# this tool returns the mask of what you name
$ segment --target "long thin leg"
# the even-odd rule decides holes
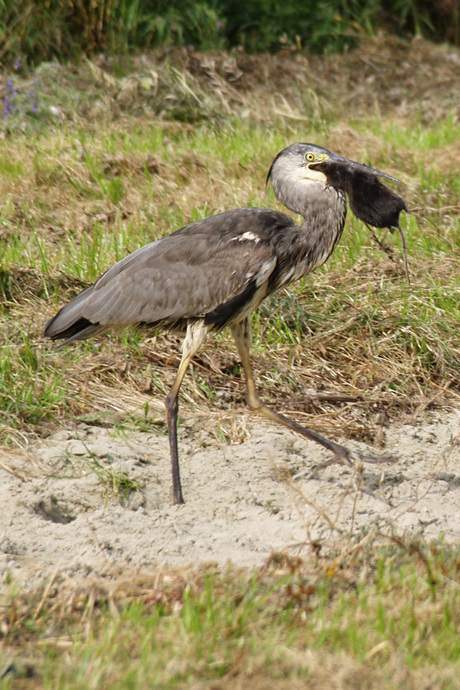
[[[188,326],[182,346],[182,358],[173,384],[166,398],[165,402],[171,460],[172,466],[173,500],[174,504],[183,504],[184,502],[181,485],[178,453],[177,432],[178,398],[179,390],[183,379],[191,360],[203,343],[210,328],[201,322],[197,322]]]
[[[338,461],[342,461],[352,466],[355,461],[363,461],[376,464],[394,462],[397,458],[390,457],[376,458],[372,456],[365,456],[357,452],[350,451],[347,448],[325,438],[311,430],[265,406],[259,399],[257,395],[250,358],[250,351],[252,339],[250,318],[246,319],[232,326],[232,331],[244,371],[247,385],[248,403],[252,410],[272,421],[278,422],[295,432],[321,445],[334,453],[335,458],[318,466],[323,467]]]

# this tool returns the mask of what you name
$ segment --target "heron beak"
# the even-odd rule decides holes
[[[395,182],[399,183],[398,179],[388,174],[363,164],[358,163],[353,161],[349,161],[351,164],[352,172],[356,171],[357,172],[362,172],[371,173],[378,177],[379,177]]]

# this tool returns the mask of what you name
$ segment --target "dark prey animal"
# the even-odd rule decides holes
[[[386,174],[344,158],[316,145],[296,142],[281,151],[274,160],[267,176],[279,200],[289,209],[303,216],[304,222],[298,227],[290,217],[280,212],[261,208],[241,208],[214,215],[184,227],[135,251],[114,265],[95,283],[62,308],[46,325],[45,336],[55,339],[65,339],[65,343],[90,337],[120,326],[143,325],[185,332],[181,360],[174,383],[165,401],[172,469],[174,503],[183,504],[179,467],[177,436],[178,395],[181,383],[191,360],[203,343],[208,333],[229,326],[234,337],[245,375],[249,407],[265,417],[283,425],[332,451],[335,459],[352,465],[354,461],[387,462],[393,459],[361,455],[325,438],[268,408],[258,399],[250,359],[251,335],[251,314],[268,295],[311,272],[327,260],[341,238],[347,210],[347,194],[353,213],[363,221],[377,227],[399,228],[399,215],[406,207],[402,198],[380,182],[379,178],[395,179]]]

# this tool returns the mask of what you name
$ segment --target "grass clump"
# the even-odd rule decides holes
[[[162,61],[152,56],[134,66],[132,76],[118,77],[106,67],[87,63],[74,70],[52,65],[37,69],[38,107],[63,111],[45,128],[24,112],[20,129],[13,129],[0,147],[1,192],[0,239],[2,307],[5,428],[68,414],[89,415],[111,396],[88,394],[88,371],[95,387],[122,390],[143,410],[150,392],[163,399],[177,365],[178,339],[158,338],[153,342],[132,334],[96,348],[92,343],[55,352],[51,344],[40,341],[43,326],[56,309],[126,254],[186,223],[226,209],[249,205],[278,207],[271,190],[264,191],[263,181],[274,154],[293,140],[312,140],[400,177],[406,186],[399,188],[412,212],[402,220],[407,238],[412,286],[406,285],[399,238],[377,232],[372,234],[350,215],[342,241],[325,267],[264,303],[254,317],[255,367],[283,369],[284,375],[257,377],[262,395],[308,415],[311,410],[301,391],[320,387],[362,398],[370,436],[373,424],[369,403],[388,420],[424,406],[446,404],[459,396],[458,301],[458,244],[460,240],[455,144],[460,132],[453,114],[450,88],[425,94],[423,119],[420,113],[420,87],[399,67],[405,60],[420,65],[420,72],[431,74],[431,82],[448,84],[452,64],[439,49],[419,43],[407,47],[378,40],[338,62],[335,57],[316,59],[314,68],[298,59],[272,58],[264,62],[277,96],[260,81],[261,66],[254,55],[234,58],[217,55],[213,64],[197,54],[185,69],[182,61]],[[210,340],[213,364],[201,367],[199,386],[187,376],[182,387],[186,401],[199,397],[211,415],[215,386],[229,391],[228,405],[239,404],[243,397],[233,348],[226,333]],[[356,88],[352,80],[359,65],[365,79],[374,80],[380,117],[375,116],[375,101],[359,90],[344,110],[345,94]],[[167,103],[186,108],[189,98],[205,117],[178,123]],[[407,96],[394,124],[393,83],[401,83]],[[25,365],[14,343],[34,343],[36,361]],[[300,115],[310,92],[315,91],[316,114],[305,121]],[[310,82],[325,69],[337,76],[326,97],[322,80]],[[216,384],[216,368],[238,373]],[[146,363],[151,361],[155,384],[146,385]],[[387,55],[389,68],[383,71],[378,66]],[[20,386],[21,375],[30,381],[27,387]],[[149,89],[141,86],[149,74]],[[284,78],[296,72],[298,80]],[[339,111],[346,123],[336,120]]]
[[[11,439],[11,430],[21,431],[30,430],[47,420],[61,407],[65,407],[64,402],[66,391],[62,372],[53,367],[45,367],[33,341],[30,336],[22,334],[17,342],[3,342],[0,346],[0,439],[4,442]]]
[[[334,554],[303,560],[276,554],[258,571],[220,570],[210,566],[184,572],[166,571],[116,580],[108,586],[101,582],[85,590],[52,580],[43,592],[27,598],[12,593],[3,609],[3,640],[9,655],[3,688],[9,688],[25,666],[18,651],[27,652],[30,680],[23,688],[40,681],[42,687],[142,687],[247,687],[294,687],[334,685],[340,679],[350,687],[427,687],[454,688],[460,664],[459,627],[459,572],[457,551],[435,543],[430,547],[404,540],[382,543],[374,532]]]
[[[65,465],[69,467],[74,472],[76,476],[80,476],[89,472],[94,474],[103,490],[104,497],[106,502],[112,497],[115,497],[121,504],[125,504],[131,493],[141,490],[141,484],[132,478],[127,471],[116,467],[109,462],[102,461],[83,443],[86,447],[86,454],[83,456],[75,457],[67,453],[65,459]]]

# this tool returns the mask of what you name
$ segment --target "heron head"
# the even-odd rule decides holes
[[[407,210],[404,200],[395,192],[381,183],[379,177],[397,182],[395,178],[383,172],[338,155],[320,146],[306,143],[296,143],[280,152],[273,162],[267,177],[275,187],[275,178],[281,179],[286,184],[305,182],[321,182],[327,187],[331,187],[347,193],[351,210],[362,221],[378,228],[387,227],[391,229],[398,227],[400,213]]]
[[[316,165],[320,164],[328,160],[333,154],[325,148],[311,144],[297,143],[289,146],[279,153],[274,160],[267,175],[267,183],[270,178],[274,182],[276,178],[284,177],[288,181],[292,182],[313,181],[327,183],[327,177],[321,169],[316,169]]]

